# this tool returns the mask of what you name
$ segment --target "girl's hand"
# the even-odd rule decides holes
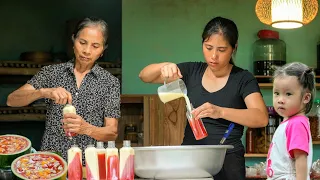
[[[209,117],[215,119],[222,118],[223,114],[223,111],[221,107],[217,106],[207,102],[193,110],[192,113],[194,115],[195,119],[201,119],[199,118]]]

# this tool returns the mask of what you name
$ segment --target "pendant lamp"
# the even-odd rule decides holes
[[[285,29],[289,29],[298,28],[311,22],[316,16],[318,12],[318,0],[257,0],[255,11],[258,18],[261,22],[265,24],[270,25],[275,28]]]

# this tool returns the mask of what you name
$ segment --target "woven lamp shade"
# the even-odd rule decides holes
[[[270,25],[276,28],[287,29],[297,28],[307,24],[311,22],[316,16],[318,12],[318,0],[257,0],[255,11],[258,18],[261,22],[265,24]]]

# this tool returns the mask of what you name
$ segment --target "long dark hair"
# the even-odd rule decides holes
[[[227,40],[234,50],[235,50],[233,55],[235,55],[237,46],[236,48],[236,46],[238,41],[238,30],[236,25],[232,20],[221,17],[215,17],[208,22],[205,27],[202,34],[202,43],[206,41],[210,38],[211,35],[215,34],[222,33],[226,40]],[[232,57],[231,56],[230,63],[230,64],[234,64],[234,61]]]

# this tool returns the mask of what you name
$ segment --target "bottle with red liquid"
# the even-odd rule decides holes
[[[95,145],[88,145],[86,149],[85,148],[85,153],[86,171],[86,180],[99,180],[99,164],[98,160],[97,149],[93,146]]]
[[[197,119],[195,119],[191,113],[194,108],[193,108],[192,104],[190,104],[191,108],[192,109],[188,110],[188,106],[187,105],[187,110],[186,115],[188,119],[189,124],[192,130],[196,140],[199,140],[204,138],[208,136],[208,134],[201,118]]]
[[[104,147],[104,143],[102,142],[97,142],[97,148],[96,146],[97,150],[98,161],[99,169],[99,174],[100,180],[106,180],[106,152]]]
[[[120,150],[120,180],[134,180],[134,150],[131,146],[131,142],[128,140],[124,140],[123,142],[123,146]]]
[[[68,157],[68,180],[82,180],[83,176],[82,173],[82,150],[77,146],[79,145],[72,145],[72,147],[67,151]]]
[[[106,149],[106,157],[107,175],[107,180],[119,180],[119,155],[118,150],[115,145],[115,141],[108,141],[108,146]]]
[[[63,109],[63,115],[67,113],[77,114],[76,113],[76,109],[73,105],[69,104],[67,104]],[[71,132],[67,131],[66,132],[65,131],[66,135],[69,139],[72,139],[73,136],[76,136],[76,133]]]

